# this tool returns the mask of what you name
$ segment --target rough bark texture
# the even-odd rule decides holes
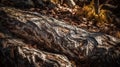
[[[38,13],[34,12],[25,11],[9,7],[1,7],[0,10],[0,57],[0,65],[2,65],[5,67],[11,66],[16,67],[103,67],[110,66],[108,67],[120,66],[120,39],[115,38],[111,36],[102,33],[96,32],[98,33],[92,33],[86,31],[86,30],[76,27],[78,26],[73,26],[66,23],[67,22],[57,20],[51,17],[44,16]],[[9,65],[6,64],[8,63]]]

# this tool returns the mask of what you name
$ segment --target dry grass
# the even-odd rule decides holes
[[[85,17],[90,20],[95,20],[97,23],[99,27],[100,25],[103,26],[107,23],[113,22],[112,21],[112,17],[111,19],[110,14],[111,12],[109,10],[103,9],[102,8],[104,4],[102,4],[98,6],[98,10],[97,11],[99,11],[99,13],[96,13],[96,8],[95,9],[94,3],[95,5],[94,0],[92,0],[90,4],[88,5],[84,5],[82,9],[83,9],[83,13],[81,14],[84,14]]]

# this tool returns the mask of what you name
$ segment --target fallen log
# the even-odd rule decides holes
[[[68,58],[64,56],[59,54],[49,53],[44,51],[38,50],[34,48],[27,46],[27,44],[26,44],[19,39],[11,38],[2,38],[4,39],[0,39],[1,43],[0,41],[1,46],[4,46],[0,48],[0,54],[1,52],[0,59],[2,60],[0,64],[2,67],[10,67],[8,66],[17,67],[50,67],[48,66],[53,67],[72,67],[72,66],[71,62],[67,59]],[[7,65],[5,64],[8,63]],[[3,58],[2,56],[3,54]],[[3,64],[5,65],[2,65]]]
[[[109,66],[111,67],[116,66],[120,66],[120,39],[118,39],[109,35],[98,32],[94,33],[89,32],[86,30],[79,28],[79,27],[68,24],[66,22],[57,20],[51,17],[48,17],[40,14],[36,12],[33,12],[25,11],[9,7],[1,7],[0,10],[1,14],[0,19],[1,20],[0,25],[4,30],[1,31],[7,30],[7,34],[11,33],[12,34],[8,36],[18,38],[22,40],[22,42],[27,43],[22,47],[20,48],[18,45],[20,44],[16,44],[17,48],[19,50],[18,53],[21,54],[20,50],[22,53],[23,54],[31,57],[27,60],[30,61],[32,61],[33,65],[35,65],[35,67],[39,67],[40,65],[35,62],[34,58],[39,55],[41,60],[42,58],[42,61],[44,57],[40,55],[45,55],[46,57],[48,53],[53,58],[47,58],[47,60],[53,60],[53,62],[51,62],[56,64],[52,66],[58,65],[56,66],[59,67],[75,67],[75,66],[79,67],[83,66],[82,67],[86,66],[83,64],[89,64],[90,67],[104,67]],[[28,46],[24,48],[25,45],[30,46],[29,44],[31,44],[33,48],[31,50]],[[74,61],[76,65],[72,65],[72,63],[70,60]],[[62,65],[62,61],[67,62],[63,64]],[[40,64],[44,65],[43,62],[47,62],[45,61],[44,61]],[[12,44],[13,43],[12,45],[15,45],[13,40]],[[33,45],[37,46],[34,49]],[[56,58],[61,58],[61,60],[60,60]],[[31,55],[34,55],[32,58]],[[46,66],[44,67],[48,67],[50,66]],[[2,49],[4,47],[0,48]],[[0,50],[2,52],[3,50]],[[38,52],[38,53],[36,52],[37,50]]]

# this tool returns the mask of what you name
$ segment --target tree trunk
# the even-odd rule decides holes
[[[0,64],[3,65],[5,66],[3,67],[7,67],[6,63],[9,63],[11,66],[16,67],[22,67],[20,66],[27,67],[76,67],[86,67],[86,65],[89,67],[89,66],[96,67],[104,67],[108,66],[111,67],[116,66],[120,66],[120,39],[115,38],[111,36],[102,33],[96,32],[98,33],[91,33],[83,29],[76,27],[78,26],[73,26],[69,24],[65,23],[67,22],[57,20],[51,17],[44,16],[36,12],[30,12],[8,7],[1,7],[0,10],[0,28],[1,26],[0,31],[0,59],[4,61],[0,61]]]

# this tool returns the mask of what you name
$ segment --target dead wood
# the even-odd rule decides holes
[[[10,56],[15,54],[14,59],[15,60],[10,61],[9,62],[15,61],[14,62],[10,64],[12,64],[16,63],[17,65],[18,67],[19,65],[20,64],[31,64],[35,66],[36,67],[43,65],[43,67],[73,67],[71,66],[75,67],[75,66],[79,67],[79,66],[84,64],[88,64],[93,67],[99,66],[102,67],[110,66],[111,67],[119,65],[120,67],[120,39],[98,32],[94,33],[88,32],[88,31],[66,23],[67,22],[57,20],[51,17],[48,17],[40,14],[36,12],[30,12],[8,7],[1,7],[0,10],[1,13],[0,20],[2,20],[0,23],[1,29],[0,29],[2,33],[3,33],[1,37],[0,53],[2,59],[6,57],[4,56],[7,56],[5,53],[8,52],[8,55],[11,54],[10,55],[7,60],[13,56]],[[75,65],[71,65],[73,64],[70,60],[74,61],[77,64]],[[12,49],[14,54],[13,54],[9,53],[12,51]],[[48,65],[48,64],[53,66],[45,66]],[[15,59],[16,59],[18,60],[16,62]],[[18,58],[19,59],[21,60],[19,62]],[[8,39],[11,38],[13,39]],[[29,47],[31,46],[32,48]],[[40,62],[39,60],[40,58]]]

